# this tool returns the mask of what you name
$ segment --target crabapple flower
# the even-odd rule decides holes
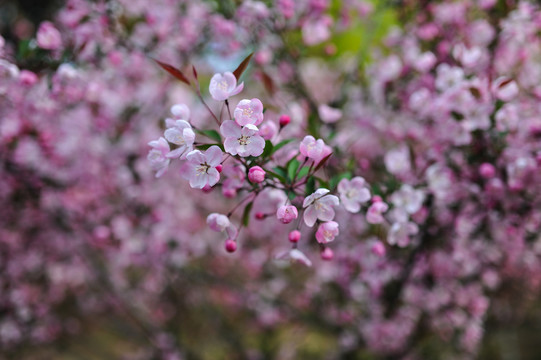
[[[370,191],[367,186],[365,179],[361,177],[355,177],[351,180],[343,179],[339,182],[337,189],[339,193],[341,201],[344,207],[348,212],[355,213],[360,210],[360,204],[370,200]]]
[[[339,233],[339,224],[333,221],[329,221],[321,224],[318,229],[315,235],[317,241],[321,244],[325,244],[333,241]]]
[[[283,205],[278,208],[276,215],[279,221],[283,223],[284,224],[288,224],[290,223],[298,217],[298,212],[296,207],[292,205]]]
[[[373,224],[379,224],[384,222],[384,218],[383,218],[382,214],[388,210],[388,206],[385,202],[381,201],[375,201],[369,208],[366,215],[366,219],[368,223]]]
[[[492,90],[497,98],[503,101],[510,101],[514,99],[518,95],[519,91],[518,85],[514,80],[504,77],[500,77],[494,81],[492,86]]]
[[[170,151],[169,145],[164,137],[160,137],[159,140],[152,141],[147,144],[153,148],[149,152],[147,158],[150,163],[151,168],[156,172],[155,176],[158,178],[160,177],[167,171],[170,160],[167,155]]]
[[[262,154],[265,146],[265,141],[262,137],[258,135],[258,129],[255,125],[249,124],[241,128],[238,124],[231,120],[226,120],[220,127],[220,132],[225,138],[224,145],[225,151],[232,155],[238,155],[242,157],[253,156],[258,156]]]
[[[176,119],[183,120],[189,120],[190,116],[190,110],[186,104],[176,104],[172,106],[170,110],[173,115]]]
[[[303,206],[305,209],[304,216],[304,220],[307,226],[312,227],[318,219],[322,221],[333,221],[335,214],[333,207],[339,205],[339,200],[337,196],[333,195],[327,195],[330,191],[324,188],[319,188],[315,192],[304,199]]]
[[[342,111],[336,108],[333,108],[327,105],[323,104],[318,107],[318,110],[319,116],[324,123],[334,123],[338,121],[342,116]]]
[[[387,241],[390,245],[397,245],[400,247],[406,247],[410,242],[410,236],[417,234],[418,230],[417,224],[410,222],[395,222],[391,227],[388,234]]]
[[[245,179],[245,167],[239,164],[235,165],[231,165],[227,164],[223,169],[223,173],[226,177],[226,179],[223,183],[222,190],[222,194],[227,198],[232,198],[237,194],[237,190],[243,186]]]
[[[217,232],[226,232],[229,238],[235,238],[237,234],[237,231],[234,225],[232,224],[227,216],[219,213],[212,213],[208,215],[206,222],[210,229]]]
[[[189,181],[191,187],[196,188],[203,189],[206,185],[213,186],[220,180],[220,174],[216,168],[221,163],[223,155],[221,149],[217,146],[212,146],[204,152],[197,150],[192,151],[185,156],[187,161],[182,168],[182,176]]]
[[[233,117],[238,125],[243,126],[250,124],[257,126],[263,121],[263,104],[258,98],[254,98],[250,100],[246,99],[241,100],[238,104],[234,111]]]
[[[177,120],[174,126],[167,129],[164,134],[165,138],[171,143],[178,145],[178,148],[174,150],[167,154],[167,158],[172,158],[185,157],[185,153],[186,154],[193,150],[193,145],[195,138],[195,134],[190,125],[187,121],[183,120]]]
[[[276,124],[271,121],[267,121],[261,125],[259,133],[265,140],[270,140],[278,133],[278,129]]]
[[[296,248],[291,249],[291,250],[276,257],[277,259],[281,259],[290,260],[293,264],[293,262],[297,262],[307,266],[312,266],[312,263],[308,258],[303,252]]]
[[[299,149],[302,155],[311,159],[316,160],[321,160],[322,155],[325,150],[325,143],[320,139],[316,139],[311,135],[306,135],[302,141]]]
[[[211,79],[209,87],[209,91],[211,95],[215,100],[220,101],[226,100],[230,97],[236,95],[242,91],[244,86],[244,82],[237,86],[237,80],[234,75],[230,72],[225,72],[224,74],[216,73]]]
[[[405,184],[396,192],[392,195],[390,199],[395,207],[404,209],[408,214],[413,214],[420,210],[425,199],[425,195],[423,191],[414,189],[411,185]]]
[[[37,34],[36,39],[37,37],[37,43],[40,48],[50,50],[55,50],[61,47],[62,43],[61,34],[51,22],[45,21],[40,24]]]
[[[261,167],[258,166],[254,166],[249,169],[248,176],[250,182],[255,183],[260,183],[264,181],[266,173]]]

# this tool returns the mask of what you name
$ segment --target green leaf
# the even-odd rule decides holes
[[[335,189],[338,183],[344,178],[351,179],[352,175],[351,172],[346,172],[332,177],[329,183],[330,189],[331,190]]]
[[[307,196],[311,194],[315,191],[315,178],[316,177],[312,176],[308,178],[305,188],[305,192],[306,196]]]
[[[274,171],[267,170],[267,175],[268,175],[279,180],[280,182],[284,184],[287,182],[286,178],[287,176],[285,170],[284,170],[280,168],[276,167],[273,169]]]
[[[284,140],[275,145],[274,145],[273,149],[273,153],[274,153],[284,146],[291,142],[292,142],[296,139],[287,139],[285,140]]]
[[[204,144],[198,145],[195,147],[199,150],[206,150],[212,146],[217,146],[223,151],[225,151],[223,145],[218,143],[219,144]]]
[[[296,194],[293,192],[289,192],[288,195],[289,200],[291,200],[291,201],[295,199],[296,198]]]
[[[222,141],[220,134],[215,130],[196,130],[196,132],[200,134],[218,142],[221,143]]]
[[[288,179],[292,181],[295,177],[296,172],[298,168],[300,165],[299,161],[295,159],[294,159],[288,163],[287,171]]]
[[[297,175],[297,179],[301,179],[305,177],[309,172],[310,168],[309,166],[305,166],[303,167],[302,167]]]
[[[266,140],[265,143],[265,145],[263,153],[260,156],[264,158],[267,157],[273,153],[273,145],[271,141],[270,140]]]
[[[315,178],[317,181],[319,185],[319,187],[321,187],[329,189],[329,183],[325,180],[318,177],[315,177]]]
[[[253,201],[252,201],[245,206],[244,211],[242,217],[242,223],[246,228],[249,224],[250,216],[250,212],[252,208],[253,204]]]

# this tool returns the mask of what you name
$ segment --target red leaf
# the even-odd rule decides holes
[[[319,162],[313,172],[314,173],[318,171],[327,161],[332,155],[332,153],[328,155]]]
[[[240,77],[246,69],[252,56],[253,56],[253,52],[244,59],[233,73],[235,77],[237,80],[238,81]]]
[[[270,76],[264,72],[262,70],[262,73],[261,71],[263,83],[265,88],[269,94],[274,95],[276,88],[274,82]]]
[[[190,85],[190,81],[188,79],[182,72],[182,71],[176,68],[171,65],[167,64],[155,59],[153,59],[156,63],[170,74],[180,81],[184,82],[185,84]]]

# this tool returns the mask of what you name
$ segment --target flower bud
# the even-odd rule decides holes
[[[290,223],[298,217],[298,212],[296,207],[292,205],[284,205],[279,207],[276,214],[279,221],[283,223],[284,224],[288,224]]]
[[[291,120],[289,115],[281,115],[279,119],[280,128],[281,127],[283,127],[289,124]]]
[[[227,239],[225,243],[225,250],[230,253],[231,253],[235,252],[237,248],[237,244],[234,240],[230,239]]]
[[[264,213],[260,212],[256,212],[255,214],[255,218],[258,220],[262,220],[265,219],[266,215]]]
[[[381,257],[385,255],[386,251],[384,244],[380,241],[378,241],[374,243],[371,248],[371,252],[375,255],[379,257]]]
[[[325,247],[323,251],[322,250],[320,255],[322,260],[332,260],[334,256],[334,253],[331,248],[327,247]]]
[[[253,167],[249,169],[248,177],[251,183],[260,183],[264,181],[266,173],[262,168],[258,166]]]
[[[298,230],[293,230],[295,231],[291,231],[288,236],[289,241],[293,243],[297,243],[300,239],[301,235],[301,232]]]
[[[488,163],[482,163],[479,168],[479,172],[482,177],[486,179],[489,179],[494,177],[496,173],[495,167],[492,164]]]
[[[216,170],[220,173],[221,173],[223,169],[223,165],[220,164],[216,166]]]

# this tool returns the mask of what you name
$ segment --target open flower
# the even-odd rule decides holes
[[[217,232],[226,232],[228,237],[228,238],[232,239],[236,238],[237,230],[234,225],[230,222],[229,218],[225,215],[217,213],[212,213],[208,215],[206,222],[210,229]]]
[[[223,154],[218,146],[211,146],[205,153],[198,150],[192,151],[185,156],[187,161],[182,168],[182,176],[189,181],[192,188],[203,188],[207,185],[213,187],[219,180],[220,174],[216,168],[222,161]]]
[[[151,168],[156,172],[155,176],[158,178],[162,176],[167,170],[170,162],[166,155],[168,154],[170,150],[169,145],[166,140],[162,137],[160,137],[159,140],[152,141],[147,144],[153,148],[150,150],[147,159],[149,160]]]
[[[280,207],[279,207],[276,214],[279,221],[283,223],[284,224],[288,224],[290,223],[298,217],[298,212],[296,207],[292,205],[284,205]]]
[[[388,206],[385,202],[381,201],[375,201],[369,208],[366,215],[366,219],[368,223],[375,224],[379,224],[384,222],[385,220],[382,214],[388,210]]]
[[[234,75],[230,72],[225,72],[223,75],[218,73],[214,75],[211,79],[209,87],[209,91],[211,95],[215,100],[220,101],[226,100],[230,97],[238,94],[243,90],[244,84],[242,83],[237,87],[237,80]]]
[[[304,199],[303,206],[305,209],[304,216],[304,220],[307,226],[312,227],[318,219],[322,221],[330,221],[334,219],[335,213],[333,207],[339,205],[339,200],[337,196],[333,195],[328,195],[329,189],[319,188],[312,194]]]
[[[345,209],[350,212],[355,213],[360,210],[360,204],[365,202],[369,200],[371,195],[364,178],[360,177],[354,177],[351,181],[347,179],[342,179],[339,183],[337,189],[340,195],[340,199]]]
[[[333,221],[329,221],[324,223],[319,226],[315,236],[318,243],[325,244],[329,242],[332,242],[339,233],[339,224]]]
[[[165,138],[171,143],[178,145],[178,148],[174,150],[167,154],[167,158],[172,158],[185,157],[185,154],[193,150],[193,145],[195,138],[195,134],[190,125],[187,121],[183,120],[177,120],[174,126],[167,129],[164,134]]]
[[[220,131],[225,138],[224,145],[225,151],[233,155],[238,155],[243,157],[252,156],[258,156],[262,154],[265,146],[265,141],[262,137],[258,135],[258,129],[255,125],[249,124],[241,128],[238,124],[231,120],[227,120],[220,126]]]
[[[276,257],[276,259],[280,259],[289,260],[292,262],[297,262],[303,264],[307,266],[311,266],[313,264],[303,252],[296,248],[293,248],[287,252],[280,255]]]
[[[62,46],[62,39],[60,33],[51,22],[45,21],[40,24],[37,34],[37,43],[40,48],[50,50],[56,50]]]
[[[263,104],[258,98],[254,98],[250,100],[246,99],[241,100],[238,104],[234,111],[234,119],[238,125],[243,126],[250,124],[257,126],[263,121]]]

